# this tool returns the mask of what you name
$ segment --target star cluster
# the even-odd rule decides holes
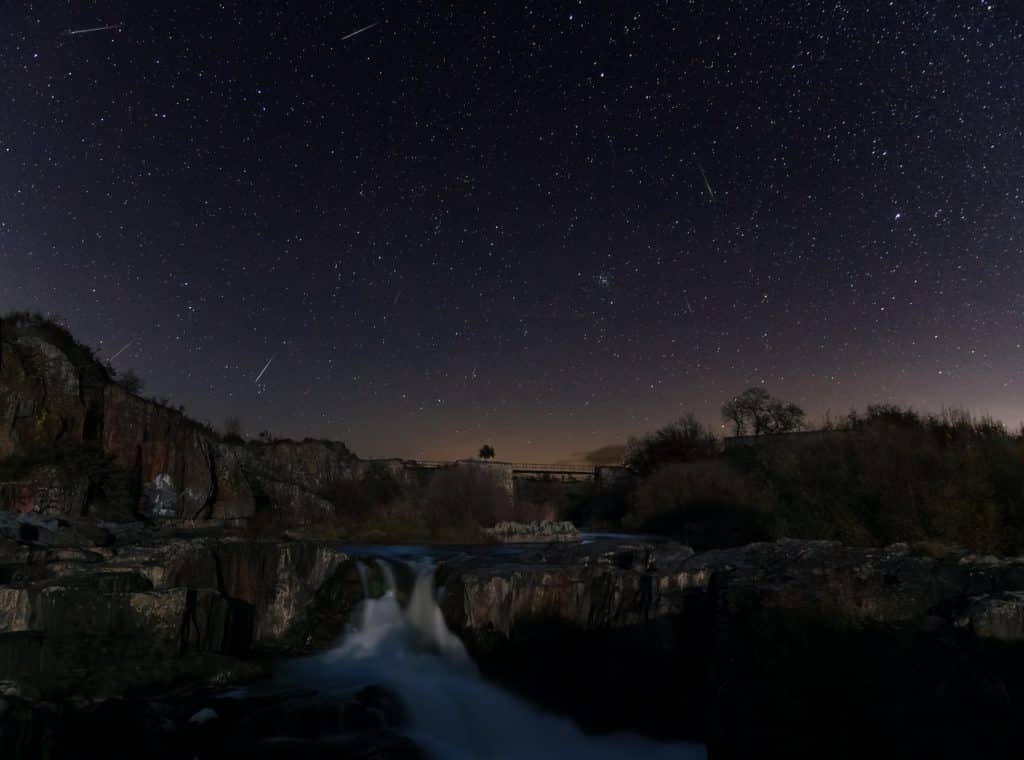
[[[6,5],[0,12],[0,306],[60,314],[76,334],[108,357],[133,340],[113,364],[143,375],[150,395],[169,398],[213,424],[237,414],[248,432],[341,438],[363,455],[468,456],[486,439],[502,458],[554,461],[641,432],[690,409],[716,424],[718,404],[746,386],[762,384],[819,417],[872,401],[897,401],[929,409],[964,405],[1017,425],[1024,412],[1024,16],[1009,2],[690,2],[622,3],[154,2]],[[119,28],[76,34],[67,31],[117,24]]]

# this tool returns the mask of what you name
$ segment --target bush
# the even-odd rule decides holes
[[[364,520],[375,510],[380,510],[403,498],[404,492],[403,486],[385,466],[373,464],[359,476],[336,481],[327,487],[320,495],[335,505],[339,517],[343,519],[356,520]]]
[[[624,522],[625,527],[635,530],[670,534],[698,549],[744,544],[772,538],[770,503],[763,489],[724,459],[669,464],[658,469],[637,488],[633,501],[633,509]]]
[[[771,537],[831,539],[854,545],[877,546],[900,541],[965,546],[977,551],[1011,554],[1024,553],[1024,438],[1009,433],[1001,423],[957,410],[926,416],[906,407],[884,404],[852,413],[815,435],[768,436],[716,456],[701,445],[708,439],[691,417],[631,444],[632,464],[644,476],[625,512],[621,502],[600,505],[582,499],[567,510],[570,519],[592,525],[619,522],[625,528],[666,533],[693,544],[708,546]]]
[[[869,407],[865,415],[851,413],[835,433],[737,452],[730,458],[749,473],[769,484],[777,500],[778,530],[784,535],[813,538],[830,538],[857,545],[882,545],[898,541],[936,541],[965,545],[980,551],[1014,553],[1024,549],[1024,481],[1019,438],[1009,435],[1003,426],[989,419],[975,419],[965,412],[949,412],[940,416],[925,416],[905,408],[885,405]]]
[[[718,441],[708,428],[698,421],[691,412],[677,421],[639,439],[631,438],[627,445],[625,465],[638,474],[646,476],[661,466],[671,463],[692,461],[717,455],[720,449]]]
[[[630,479],[610,484],[590,482],[577,491],[571,491],[567,496],[566,503],[560,515],[561,519],[572,521],[577,527],[593,530],[605,530],[609,531],[620,530],[630,510],[633,484]]]
[[[489,467],[463,464],[436,471],[428,487],[424,507],[426,525],[432,537],[439,540],[463,540],[481,534],[481,528],[489,527],[502,520],[511,519],[511,498],[500,481],[498,473]]]

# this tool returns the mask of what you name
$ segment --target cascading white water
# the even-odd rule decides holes
[[[331,651],[295,664],[280,677],[295,681],[294,687],[315,688],[319,693],[344,692],[371,684],[385,687],[399,697],[411,721],[406,734],[434,758],[442,759],[583,758],[622,760],[637,758],[703,758],[707,755],[700,745],[663,743],[623,734],[598,737],[585,735],[571,722],[544,713],[482,679],[460,639],[448,629],[435,597],[432,566],[420,565],[408,604],[403,608],[396,597],[394,573],[383,561],[380,568],[390,589],[381,597],[363,599],[357,625],[348,631]]]

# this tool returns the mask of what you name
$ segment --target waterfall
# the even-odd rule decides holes
[[[395,694],[406,710],[409,720],[404,732],[431,757],[441,760],[492,758],[499,760],[585,757],[600,760],[625,760],[633,758],[703,758],[707,756],[702,746],[682,743],[667,744],[630,735],[587,736],[570,721],[547,714],[482,679],[460,639],[447,627],[434,590],[434,567],[427,562],[412,568],[416,575],[407,605],[400,605],[394,571],[387,561],[377,560],[389,590],[379,598],[364,598],[356,623],[341,638],[335,647],[323,654],[294,663],[277,677],[292,688],[313,689],[324,696],[349,694],[362,686],[379,685]]]
[[[355,565],[360,581],[363,598],[364,600],[369,597],[368,584],[368,571],[366,566],[361,560],[356,560]]]

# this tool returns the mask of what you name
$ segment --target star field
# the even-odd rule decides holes
[[[0,11],[0,306],[60,314],[77,336],[108,357],[133,340],[113,364],[140,372],[148,395],[168,398],[214,424],[238,414],[247,432],[340,438],[362,455],[467,457],[488,440],[501,458],[531,461],[565,459],[657,426],[690,409],[717,425],[720,402],[756,383],[805,407],[813,419],[879,400],[908,403],[928,410],[961,405],[1019,424],[1024,412],[1024,16],[1012,2],[899,2],[419,3],[155,2],[13,3]],[[118,24],[123,28],[72,35],[66,31]]]

